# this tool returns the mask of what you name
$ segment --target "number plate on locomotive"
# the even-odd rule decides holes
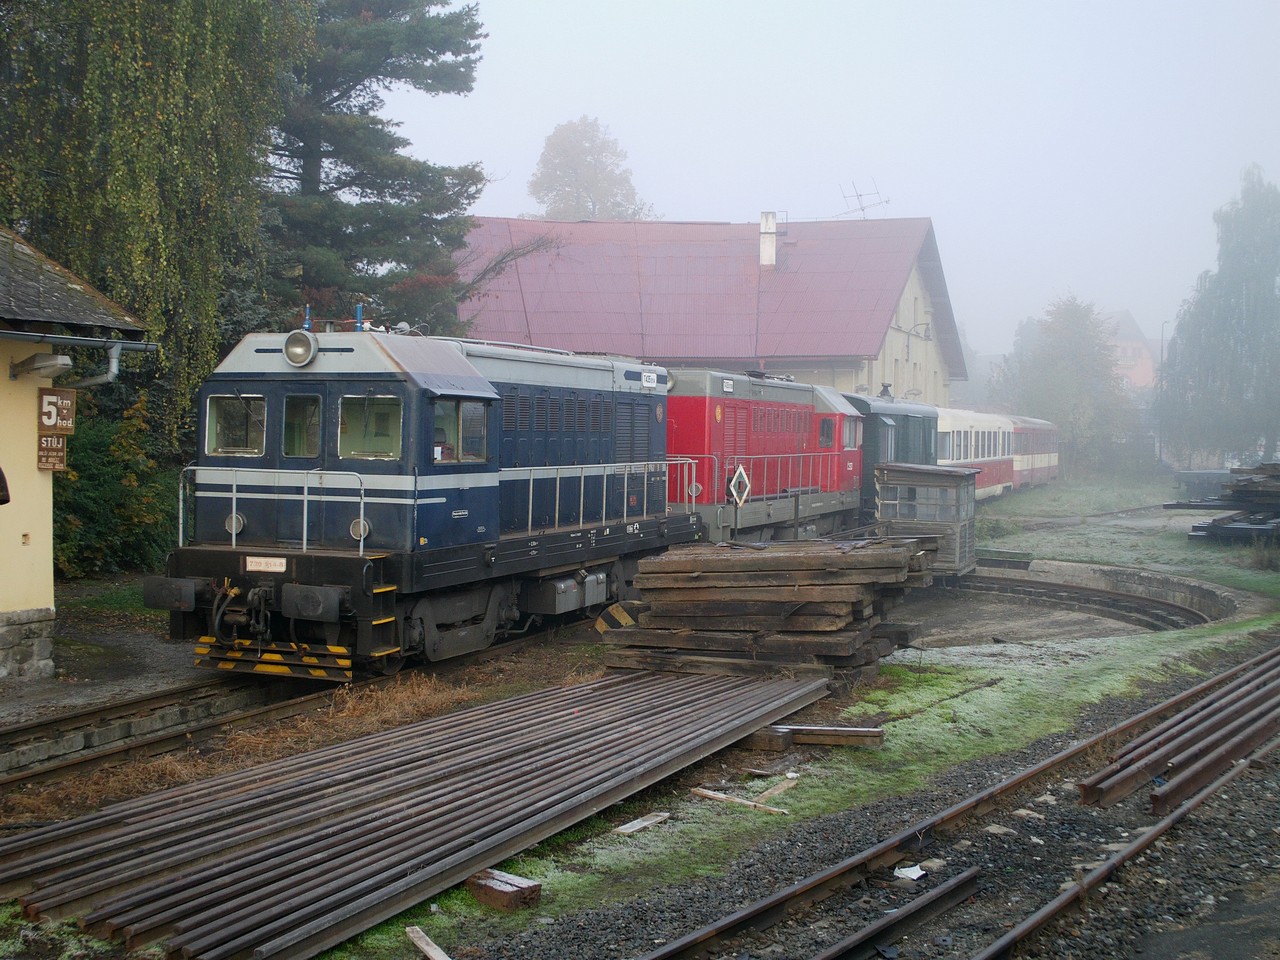
[[[259,572],[284,573],[287,569],[287,558],[258,557],[248,556],[245,560],[245,572]]]

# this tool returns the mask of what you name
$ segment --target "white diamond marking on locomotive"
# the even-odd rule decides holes
[[[734,497],[736,503],[739,507],[743,506],[749,497],[751,488],[750,481],[743,466],[739,464],[730,485],[730,491]]]

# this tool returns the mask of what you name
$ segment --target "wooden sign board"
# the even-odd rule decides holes
[[[67,469],[67,438],[61,434],[40,435],[38,439],[37,464],[38,468],[42,470],[63,471]]]
[[[76,391],[72,389],[42,388],[39,391],[39,409],[38,430],[40,434],[72,435],[75,431],[75,415]]]

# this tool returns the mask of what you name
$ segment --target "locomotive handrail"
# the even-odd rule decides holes
[[[638,474],[644,475],[643,493],[638,517],[650,516],[649,491],[650,478],[657,473],[662,475],[664,512],[670,510],[671,502],[666,492],[669,484],[669,470],[673,465],[688,470],[696,483],[696,466],[692,460],[678,459],[616,463],[518,467],[507,467],[500,470],[500,481],[529,482],[529,489],[526,510],[526,533],[533,533],[535,528],[534,517],[534,480],[554,480],[554,517],[560,518],[563,488],[566,481],[577,481],[577,527],[582,528],[589,525],[586,518],[586,477],[602,477],[599,510],[599,523],[608,521],[609,476],[622,476],[622,514],[618,521],[626,523],[633,515],[628,512],[631,475]],[[677,504],[682,504],[689,513],[693,513],[693,498],[685,487]]]
[[[766,501],[791,497],[799,493],[836,489],[841,477],[842,451],[770,454],[727,457],[722,475],[726,490],[739,466],[743,467],[754,484],[758,482],[761,489],[757,493],[754,489],[749,500]]]
[[[311,478],[315,476],[321,486],[327,478],[352,477],[359,492],[359,522],[358,555],[363,556],[367,527],[365,519],[366,494],[364,476],[352,471],[330,471],[317,468],[305,471],[287,470],[275,468],[251,468],[202,465],[189,465],[181,470],[178,509],[178,546],[186,546],[185,523],[185,505],[188,494],[189,473],[199,482],[198,474],[202,472],[214,475],[230,474],[231,516],[238,516],[239,473],[269,474],[273,476],[273,483],[277,486],[296,484],[297,476],[302,475],[302,552],[308,551],[308,524]],[[237,547],[237,525],[233,521],[230,525],[231,545],[233,549]],[[290,478],[282,484],[281,478]]]

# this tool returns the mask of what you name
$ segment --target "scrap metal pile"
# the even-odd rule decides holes
[[[938,541],[932,537],[843,541],[808,541],[684,546],[642,561],[635,582],[643,599],[629,608],[631,622],[603,632],[606,641],[619,647],[606,660],[614,666],[694,672],[773,673],[825,676],[844,686],[875,675],[879,659],[914,638],[911,626],[888,623],[884,618],[910,588],[930,585]]]
[[[1247,541],[1275,539],[1280,530],[1280,463],[1273,462],[1247,468],[1239,467],[1230,469],[1232,479],[1222,484],[1220,495],[1213,497],[1165,504],[1165,509],[1189,509],[1222,511],[1210,519],[1194,523],[1189,538],[1220,541]]]

